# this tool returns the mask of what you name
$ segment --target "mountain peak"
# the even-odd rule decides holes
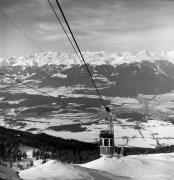
[[[140,51],[135,53],[125,52],[107,53],[103,51],[95,52],[88,52],[90,51],[83,52],[83,55],[87,63],[92,65],[96,65],[109,64],[114,66],[118,64],[137,62],[139,62],[145,60],[151,61],[160,60],[167,60],[173,63],[174,59],[174,51],[170,50],[171,51],[156,51],[142,50]],[[26,66],[24,67],[31,66],[36,66],[41,67],[39,66],[54,64],[54,65],[58,65],[65,64],[63,65],[69,66],[73,64],[79,64],[81,63],[77,56],[75,54],[61,53],[49,51],[48,52],[44,52],[39,54],[32,54],[27,56],[19,57],[15,57],[15,56],[7,58],[1,58],[0,61],[0,67],[17,66]]]

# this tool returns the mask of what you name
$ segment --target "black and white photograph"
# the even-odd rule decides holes
[[[0,0],[0,180],[174,180],[174,0]]]

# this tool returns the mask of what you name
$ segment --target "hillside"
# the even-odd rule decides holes
[[[77,58],[72,54],[49,52],[37,54],[22,57],[12,57],[0,60],[0,73],[3,73],[11,77],[50,95],[42,94],[22,84],[9,79],[8,77],[0,76],[0,125],[6,127],[34,133],[39,133],[43,132],[57,137],[68,138],[89,142],[94,142],[98,141],[98,135],[100,130],[106,128],[107,123],[104,119],[103,110],[100,102],[86,72],[81,64],[77,62]],[[110,105],[117,114],[120,123],[115,122],[116,138],[116,144],[119,145],[154,148],[160,146],[172,145],[174,137],[173,133],[174,123],[173,103],[174,99],[174,76],[173,51],[162,51],[158,52],[144,51],[136,53],[128,53],[124,52],[111,54],[103,52],[84,52],[84,55],[99,90],[106,105]]]
[[[46,163],[20,172],[20,176],[25,180],[38,180],[42,179],[49,180],[79,179],[87,180],[85,179],[106,180],[108,179],[117,180],[172,180],[174,177],[173,169],[174,163],[174,152],[169,154],[159,154],[151,155],[153,154],[143,155],[138,155],[123,157],[121,159],[113,158],[102,158],[83,164],[79,165],[67,164],[55,161],[49,161]]]
[[[149,154],[148,155],[130,156],[124,157],[120,159],[114,159],[101,158],[80,166],[85,167],[87,168],[101,170],[114,174],[114,175],[125,176],[132,178],[136,180],[172,180],[174,177],[174,173],[173,169],[174,163],[174,153],[169,153],[171,154],[157,154],[153,155]]]
[[[130,178],[122,177],[118,176],[108,173],[102,171],[94,170],[89,169],[80,167],[76,165],[68,164],[64,164],[60,162],[54,161],[49,161],[46,163],[20,172],[20,177],[24,179],[25,180],[43,180],[41,179],[50,180],[91,180],[95,179],[96,180],[130,180]]]

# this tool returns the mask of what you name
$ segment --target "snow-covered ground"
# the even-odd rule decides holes
[[[37,111],[25,113],[22,117],[20,114],[19,118],[24,118],[18,122],[14,121],[13,123],[4,120],[3,116],[0,117],[0,125],[10,128],[22,130],[26,131],[30,131],[30,129],[32,133],[38,133],[43,132],[57,137],[78,139],[77,140],[89,142],[95,142],[99,140],[99,133],[101,129],[105,129],[107,127],[107,123],[104,119],[103,111],[95,106],[94,109],[97,113],[88,112],[87,110],[73,112],[73,108],[75,109],[83,105],[79,103],[72,103],[72,111],[71,109],[65,113],[61,107],[57,111],[53,111],[49,114],[44,114],[44,116],[35,115]],[[147,121],[143,121],[140,119],[120,118],[119,121],[114,123],[115,129],[115,144],[120,146],[124,145],[128,146],[145,147],[155,147],[159,145],[170,145],[174,144],[174,123],[172,121],[174,114],[172,106],[174,99],[174,92],[156,96],[151,100],[149,102],[149,113],[151,116]],[[103,97],[106,99],[111,100],[112,108],[117,111],[120,111],[121,113],[128,112],[134,113],[135,112],[144,113],[143,107],[143,103],[139,102],[138,99],[134,98],[116,97],[115,98],[109,97]],[[31,109],[27,107],[20,107],[18,108],[14,108],[6,112],[10,117],[12,113],[18,120],[18,112]],[[42,105],[34,108],[48,108],[53,107],[57,108],[57,105],[52,104],[50,105]],[[151,96],[141,95],[144,99],[152,98]],[[10,100],[9,104],[13,104]],[[20,123],[24,123],[22,127]],[[49,90],[45,88],[44,91]]]
[[[35,151],[38,149],[27,146],[20,146],[20,148],[19,148],[21,152],[26,152],[27,156],[27,158],[33,158],[33,153],[34,149]]]
[[[167,154],[159,154],[137,155],[123,157],[119,159],[115,158],[105,158],[103,157],[85,164],[77,165],[69,164],[58,162],[54,160],[51,160],[46,163],[20,172],[20,177],[26,180],[79,180],[109,180],[109,179],[116,180],[174,180],[174,173],[173,169],[174,165],[174,153],[169,153]]]
[[[174,165],[174,153],[171,153],[167,154],[156,154],[142,155],[138,155],[123,157],[121,159],[111,158],[112,159],[107,158],[103,158],[103,157],[94,161],[84,164],[80,165],[83,167],[94,169],[101,170],[111,173],[118,176],[125,176],[133,178],[135,180],[173,180],[174,178],[174,173],[173,169]]]
[[[26,170],[21,171],[19,176],[25,180],[95,180],[130,180],[130,178],[120,177],[109,173],[103,172],[99,170],[93,170],[86,168],[80,167],[76,165],[70,164],[66,164],[53,160],[51,160],[46,163]]]

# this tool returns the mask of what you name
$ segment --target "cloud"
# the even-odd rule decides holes
[[[147,31],[166,26],[171,26],[173,22],[174,14],[173,7],[174,9],[174,4],[170,0],[167,4],[165,0],[107,0],[109,1],[103,0],[94,0],[96,1],[90,0],[87,1],[83,0],[62,0],[60,2],[72,27],[76,31],[78,27],[82,27],[81,30],[84,31],[90,31],[90,33],[94,32],[103,33],[101,34],[110,33],[116,34],[123,33],[129,33],[133,31],[137,32],[138,31]]]
[[[56,31],[58,27],[56,23],[51,23],[45,22],[47,23],[40,22],[42,23],[38,23],[38,25],[39,29],[40,29],[46,32],[55,32]]]
[[[12,13],[16,12],[17,10],[21,10],[27,8],[31,9],[32,8],[40,5],[41,4],[37,1],[39,0],[35,0],[28,2],[30,1],[24,0],[0,0],[0,7],[5,10]]]
[[[49,22],[45,23],[43,22],[38,24],[38,30],[37,28],[36,32],[40,38],[40,39],[44,41],[48,41],[65,40],[66,38],[66,36],[62,29],[60,25],[52,22],[53,23],[47,23]],[[87,36],[91,33],[87,31],[86,31],[81,27],[77,27],[76,26],[74,35],[79,37],[77,38],[84,38],[84,36]],[[70,37],[70,34],[68,30],[67,31],[67,32]]]
[[[61,0],[60,3],[62,6],[63,7],[66,9],[71,8],[82,8],[86,9],[87,8],[94,9],[98,9],[102,7],[112,6],[113,5],[119,3],[119,0],[94,0],[96,1],[92,0],[87,0],[89,1],[83,0]]]
[[[49,34],[51,35],[42,36],[40,39],[40,40],[48,42],[46,41],[59,41],[63,39],[65,39],[63,35],[57,34]]]
[[[59,0],[64,12],[73,31],[77,39],[84,50],[94,50],[101,49],[99,50],[125,49],[131,49],[134,43],[134,49],[141,47],[152,47],[159,47],[159,41],[157,41],[159,36],[160,44],[163,40],[168,48],[167,41],[171,45],[171,41],[169,41],[169,37],[173,37],[172,31],[174,27],[174,0]],[[13,20],[17,24],[26,32],[36,40],[42,42],[41,45],[45,47],[53,47],[57,40],[60,44],[65,41],[66,37],[56,19],[47,1],[48,0],[0,0],[0,6]],[[11,35],[16,36],[13,28],[10,32],[10,28],[12,29],[12,25],[9,27],[8,20],[5,20],[1,15],[0,19],[0,23]],[[62,21],[61,15],[54,0],[51,1]],[[166,39],[160,37],[165,35],[168,34]],[[0,38],[5,35],[1,32]],[[8,39],[8,36],[4,38]]]

